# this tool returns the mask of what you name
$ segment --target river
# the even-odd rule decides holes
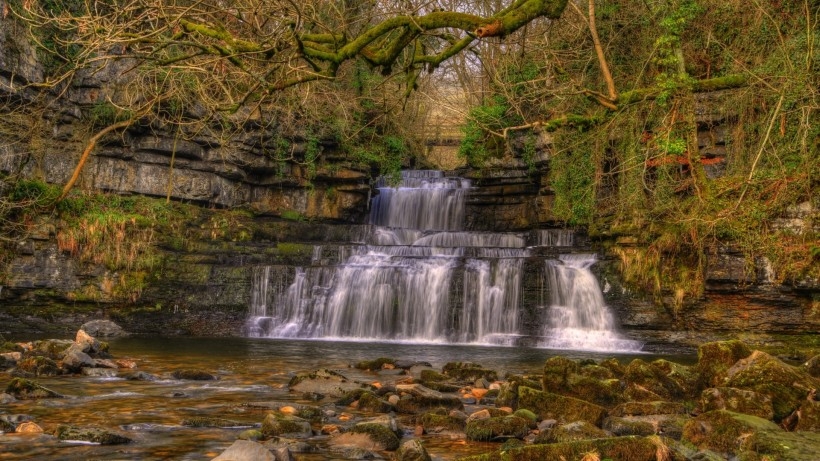
[[[80,426],[98,426],[117,431],[134,440],[131,444],[106,446],[61,442],[48,435],[11,434],[0,435],[0,460],[36,459],[41,460],[158,460],[163,459],[210,460],[231,444],[242,430],[259,425],[267,410],[248,403],[286,402],[321,406],[340,412],[350,410],[334,406],[331,398],[318,402],[304,401],[301,395],[289,392],[286,385],[295,373],[323,368],[337,369],[353,378],[372,381],[380,380],[377,374],[349,368],[355,362],[383,357],[428,362],[436,369],[451,361],[470,361],[498,371],[500,377],[507,373],[539,373],[545,360],[554,355],[600,360],[613,355],[532,348],[481,346],[239,338],[124,338],[110,341],[110,351],[115,358],[134,360],[138,370],[158,376],[156,381],[131,381],[121,377],[97,378],[78,375],[36,379],[40,383],[68,398],[19,401],[0,406],[0,414],[27,414],[49,434],[59,425],[68,423]],[[497,444],[477,443],[425,435],[425,443],[434,459],[447,460],[473,453],[491,451]],[[200,428],[183,426],[183,420],[202,416],[218,417],[237,421],[241,426],[232,428]],[[218,381],[186,381],[171,379],[169,373],[182,369],[199,369],[218,375]],[[297,460],[341,459],[324,448],[320,437],[310,442],[318,451],[314,453],[294,453]],[[665,356],[680,362],[694,362],[693,355]],[[637,355],[618,355],[619,360],[627,362]],[[3,389],[10,378],[6,376],[0,382]],[[641,354],[640,358],[651,359],[655,355]]]

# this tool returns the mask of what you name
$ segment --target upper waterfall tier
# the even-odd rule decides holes
[[[445,177],[442,172],[429,170],[402,171],[402,178],[398,185],[389,185],[382,182],[378,188],[379,194],[373,199],[370,217],[370,224],[388,227],[421,230],[457,231],[462,229],[465,213],[466,190],[471,186],[468,179]]]

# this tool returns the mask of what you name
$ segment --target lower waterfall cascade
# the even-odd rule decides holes
[[[251,303],[245,332],[252,337],[516,345],[526,336],[542,336],[534,342],[537,347],[637,351],[641,343],[621,338],[615,331],[615,321],[604,303],[600,288],[588,267],[596,260],[591,256],[562,255],[560,260],[548,259],[544,265],[544,250],[565,250],[573,245],[573,233],[565,228],[505,233],[475,232],[463,230],[466,197],[471,186],[467,179],[447,177],[437,170],[404,171],[399,186],[382,185],[372,201],[369,224],[361,226],[355,241],[332,245],[315,245],[309,266],[262,266],[253,268]],[[539,303],[537,318],[544,326],[524,332],[522,305],[525,262],[540,258],[551,304]],[[589,274],[565,272],[578,265]]]

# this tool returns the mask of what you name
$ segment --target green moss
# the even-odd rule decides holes
[[[598,439],[607,437],[607,432],[586,421],[578,421],[571,423],[562,425],[555,427],[550,430],[543,433],[543,438],[540,433],[536,443],[560,443],[591,439]]]
[[[442,372],[443,374],[451,378],[461,381],[471,382],[480,379],[485,379],[489,381],[494,381],[498,379],[497,372],[484,368],[478,364],[466,362],[451,362],[444,365]]]
[[[349,433],[358,433],[368,435],[373,442],[379,444],[386,450],[395,450],[399,448],[400,443],[399,439],[393,431],[382,425],[374,423],[361,423],[350,429]]]
[[[566,423],[578,421],[586,421],[596,425],[600,424],[606,412],[603,407],[589,402],[574,398],[541,391],[522,386],[519,390],[519,408],[523,408],[533,411],[542,419],[552,419]]]
[[[570,376],[576,374],[580,371],[580,367],[574,360],[559,356],[549,358],[545,363],[543,370],[543,374],[542,388],[544,391],[555,392],[567,390],[569,387]]]
[[[107,445],[126,444],[132,442],[132,440],[121,435],[98,428],[88,427],[77,427],[69,425],[60,425],[55,432],[55,436],[60,440],[78,440]]]
[[[749,356],[752,352],[750,348],[743,342],[736,340],[715,342],[702,344],[698,349],[698,360],[695,369],[698,374],[697,383],[700,390],[707,387],[713,387],[723,385],[726,377],[726,371],[739,360]]]
[[[522,438],[528,434],[529,430],[529,421],[523,418],[508,415],[483,419],[474,420],[467,423],[465,430],[468,439],[476,441],[490,441],[498,439],[505,439],[511,437],[518,438]]]
[[[708,449],[731,454],[736,454],[749,446],[749,436],[758,432],[764,431],[781,432],[781,428],[772,422],[755,416],[741,414],[723,410],[716,410],[699,415],[685,425],[683,429],[683,439],[701,449]]]
[[[421,419],[422,426],[423,426],[426,433],[437,433],[443,431],[453,431],[460,432],[465,430],[465,420],[457,417],[451,416],[445,411],[441,412],[429,412],[424,414]]]
[[[386,413],[394,410],[394,406],[380,398],[371,392],[366,392],[361,395],[358,406],[359,410],[368,411],[379,413]]]
[[[373,371],[380,370],[386,365],[395,365],[396,362],[395,359],[382,357],[374,360],[366,361],[360,361],[353,366],[358,369],[365,370]]]
[[[434,370],[425,369],[420,372],[420,379],[423,383],[434,382],[438,382],[445,381],[449,379],[448,377]]]
[[[297,417],[273,413],[269,413],[264,419],[260,430],[265,436],[306,435],[311,433],[310,423],[303,419]]]
[[[48,389],[33,381],[22,378],[13,378],[6,387],[5,392],[21,400],[27,400],[45,398],[61,398],[61,395],[53,391]]]

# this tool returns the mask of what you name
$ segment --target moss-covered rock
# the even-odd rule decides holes
[[[421,440],[417,439],[412,439],[402,443],[398,450],[396,452],[394,457],[395,461],[432,461],[430,456]]]
[[[816,378],[820,378],[820,355],[816,355],[808,360],[802,364],[801,368],[802,368],[811,376]]]
[[[573,375],[570,379],[569,391],[557,392],[557,393],[568,396],[595,403],[599,405],[607,407],[618,404],[624,400],[624,395],[621,382],[617,379],[600,379],[583,375]]]
[[[421,419],[422,425],[426,433],[457,432],[464,432],[466,424],[465,419],[450,415],[448,411],[441,409],[442,410],[428,412],[423,415]]]
[[[344,395],[349,391],[361,388],[373,389],[369,386],[355,382],[350,380],[342,374],[332,370],[324,369],[320,369],[312,372],[300,373],[291,378],[288,386],[291,391],[302,393],[314,393],[334,397],[340,397]]]
[[[396,363],[396,359],[382,357],[374,360],[366,361],[361,361],[355,364],[354,367],[361,370],[375,371],[380,370],[387,367],[393,367]]]
[[[456,380],[460,382],[473,382],[479,379],[485,379],[489,381],[496,381],[498,378],[497,372],[493,370],[483,368],[481,365],[475,363],[465,362],[449,362],[443,367],[442,372],[445,376]]]
[[[688,366],[663,359],[659,359],[651,362],[651,366],[663,373],[666,377],[677,385],[686,396],[693,395],[697,387],[698,375],[694,367]]]
[[[380,413],[386,413],[394,410],[394,406],[371,392],[366,392],[361,395],[358,401],[359,402],[358,407],[360,410]]]
[[[648,390],[653,393],[658,395],[665,399],[676,398],[680,398],[686,395],[686,390],[676,381],[667,376],[663,369],[640,359],[635,359],[628,364],[623,375],[623,379],[627,386],[634,384]]]
[[[45,356],[34,356],[24,358],[17,363],[17,372],[23,373],[26,376],[33,376],[37,377],[42,376],[55,376],[61,373],[61,369],[57,362]]]
[[[525,419],[516,416],[509,415],[469,421],[466,426],[465,432],[469,440],[480,441],[488,441],[511,438],[522,438],[529,433],[529,422]]]
[[[619,378],[622,377],[625,371],[625,366],[621,362],[614,358],[610,358],[600,362],[599,365],[600,366],[609,370],[610,370],[615,378]]]
[[[400,441],[396,434],[391,430],[383,425],[375,423],[359,423],[349,430],[349,432],[355,434],[365,434],[376,444],[380,446],[385,450],[398,450],[400,443]]]
[[[538,421],[538,416],[533,412],[527,409],[521,408],[514,411],[513,415],[524,419],[530,422],[531,427],[535,428],[535,426]]]
[[[757,416],[766,419],[771,420],[774,416],[773,408],[771,398],[767,396],[753,391],[727,387],[707,388],[701,393],[700,404],[702,411],[706,412],[716,410],[725,410]]]
[[[183,369],[181,370],[177,370],[171,373],[171,375],[174,379],[185,380],[205,381],[210,380],[217,380],[217,376],[210,373],[202,370],[188,369]]]
[[[617,377],[613,371],[609,368],[594,363],[592,364],[586,364],[581,367],[578,373],[584,376],[601,380],[615,379]]]
[[[686,414],[687,412],[685,405],[679,402],[656,401],[650,402],[628,402],[618,405],[609,412],[609,416],[632,416],[655,415]]]
[[[460,410],[464,408],[464,405],[460,398],[451,395],[447,395],[418,384],[411,384],[407,385],[397,385],[396,388],[400,393],[405,394],[396,405],[396,409],[401,413],[417,413],[441,407],[443,408]]]
[[[543,391],[558,393],[562,393],[570,388],[570,377],[580,371],[580,367],[577,362],[562,356],[557,356],[547,359],[543,367],[542,388]]]
[[[725,384],[728,369],[739,360],[748,357],[752,352],[750,348],[743,342],[736,340],[713,342],[702,344],[698,349],[698,361],[695,367],[697,375],[696,383],[698,391],[710,387],[717,387]]]
[[[780,421],[799,407],[806,398],[810,390],[820,388],[820,381],[812,377],[805,371],[797,367],[793,367],[762,351],[754,351],[750,356],[739,361],[727,371],[727,386],[754,391],[767,396],[771,398],[775,421]]]
[[[556,426],[549,430],[541,433],[535,440],[536,443],[559,443],[576,441],[581,440],[604,438],[610,436],[607,432],[586,421],[577,421],[570,423]]]
[[[610,416],[605,419],[602,427],[616,436],[630,436],[628,435],[643,436],[653,435],[657,433],[656,425],[642,417],[630,416],[620,417],[614,416]]]
[[[27,400],[45,398],[62,398],[63,396],[56,392],[46,388],[33,381],[22,378],[15,378],[10,381],[5,390],[5,392],[20,400]]]
[[[500,385],[499,392],[496,398],[495,403],[497,407],[509,407],[513,409],[516,409],[518,405],[518,390],[520,386],[524,386],[532,388],[538,388],[542,386],[542,384],[525,376],[512,375],[506,378],[508,380]]]
[[[107,430],[94,427],[80,427],[68,425],[60,425],[56,430],[54,434],[59,440],[71,440],[84,441],[93,443],[97,443],[101,445],[109,445],[126,444],[133,441],[129,438]]]
[[[798,419],[795,429],[797,431],[807,431],[820,432],[820,402],[812,400],[806,400],[797,411]]]
[[[583,400],[541,391],[523,386],[519,390],[519,408],[525,408],[534,412],[542,419],[554,419],[560,422],[567,423],[577,421],[586,421],[599,426],[606,412],[603,407]]]
[[[783,432],[781,428],[772,422],[755,416],[736,413],[724,410],[717,410],[701,414],[689,421],[683,428],[683,440],[692,444],[700,449],[707,449],[732,455],[753,448],[751,437],[760,432]]]
[[[508,450],[461,458],[459,461],[515,461],[574,460],[580,460],[590,453],[597,454],[598,459],[603,459],[637,461],[658,461],[658,452],[665,453],[667,449],[664,440],[658,437],[614,437],[561,443],[529,445]]]
[[[284,436],[294,438],[299,438],[310,437],[312,433],[311,427],[309,422],[301,418],[289,415],[283,415],[275,413],[269,413],[262,422],[261,431],[264,435],[269,437],[274,436]]]
[[[429,369],[425,369],[420,371],[420,380],[423,384],[427,385],[427,383],[432,382],[440,382],[445,381],[449,379],[448,377],[434,370]]]

